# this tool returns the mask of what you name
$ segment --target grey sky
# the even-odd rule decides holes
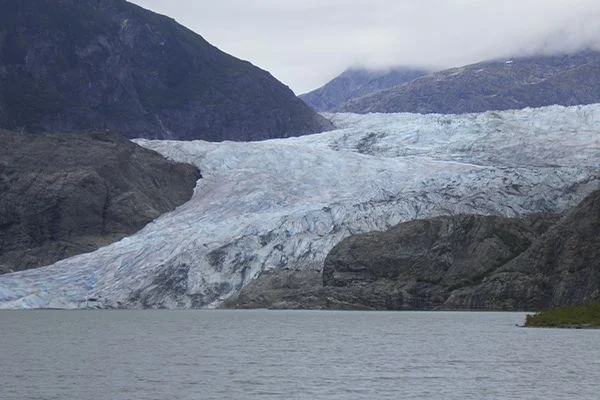
[[[175,19],[224,51],[267,70],[299,94],[320,86],[350,66],[359,65],[380,68],[397,65],[422,66],[439,68],[462,65],[486,59],[535,52],[573,50],[586,46],[600,47],[600,0],[132,0],[137,4]]]

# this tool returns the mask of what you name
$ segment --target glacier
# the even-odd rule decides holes
[[[155,141],[136,139],[137,143],[174,160],[196,165],[203,172],[191,200],[173,211],[161,216],[137,233],[91,253],[83,254],[40,268],[0,276],[0,308],[214,308],[265,270],[277,268],[321,270],[328,251],[347,235],[384,229],[406,220],[446,214],[469,213],[517,216],[534,212],[563,212],[600,186],[600,104],[458,115],[378,114],[327,114],[338,130],[300,137],[255,142]]]

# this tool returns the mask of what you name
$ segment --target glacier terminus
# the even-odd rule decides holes
[[[447,214],[468,213],[516,216],[537,212],[563,212],[580,201],[585,195],[600,187],[600,105],[553,107],[462,115],[376,114],[326,114],[339,129],[301,137],[253,142],[157,141],[138,139],[134,141],[171,159],[196,165],[203,172],[191,200],[170,213],[164,214],[137,233],[91,253],[79,255],[48,266],[0,276],[0,308],[213,308],[267,269],[321,270],[326,254],[340,240],[352,234],[386,229],[402,221]]]

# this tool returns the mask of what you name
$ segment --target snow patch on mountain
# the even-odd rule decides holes
[[[534,212],[562,212],[600,186],[600,104],[459,115],[369,114],[330,114],[338,130],[303,137],[255,142],[191,142],[135,140],[140,144],[175,160],[192,163],[201,169],[203,176],[189,202],[155,220],[138,233],[106,247],[41,268],[0,276],[0,308],[159,307],[214,307],[265,270],[275,268],[321,270],[325,256],[334,245],[348,235],[387,228],[402,221],[444,214],[471,213],[516,216]]]

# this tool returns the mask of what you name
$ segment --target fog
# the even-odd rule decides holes
[[[221,0],[217,2],[190,0],[133,0],[139,5],[169,16],[191,29],[222,50],[267,70],[299,94],[320,86],[350,66],[378,68],[406,65],[436,69],[467,64],[487,59],[546,53],[570,52],[590,47],[600,50],[600,0],[325,0],[282,1],[278,0]]]

